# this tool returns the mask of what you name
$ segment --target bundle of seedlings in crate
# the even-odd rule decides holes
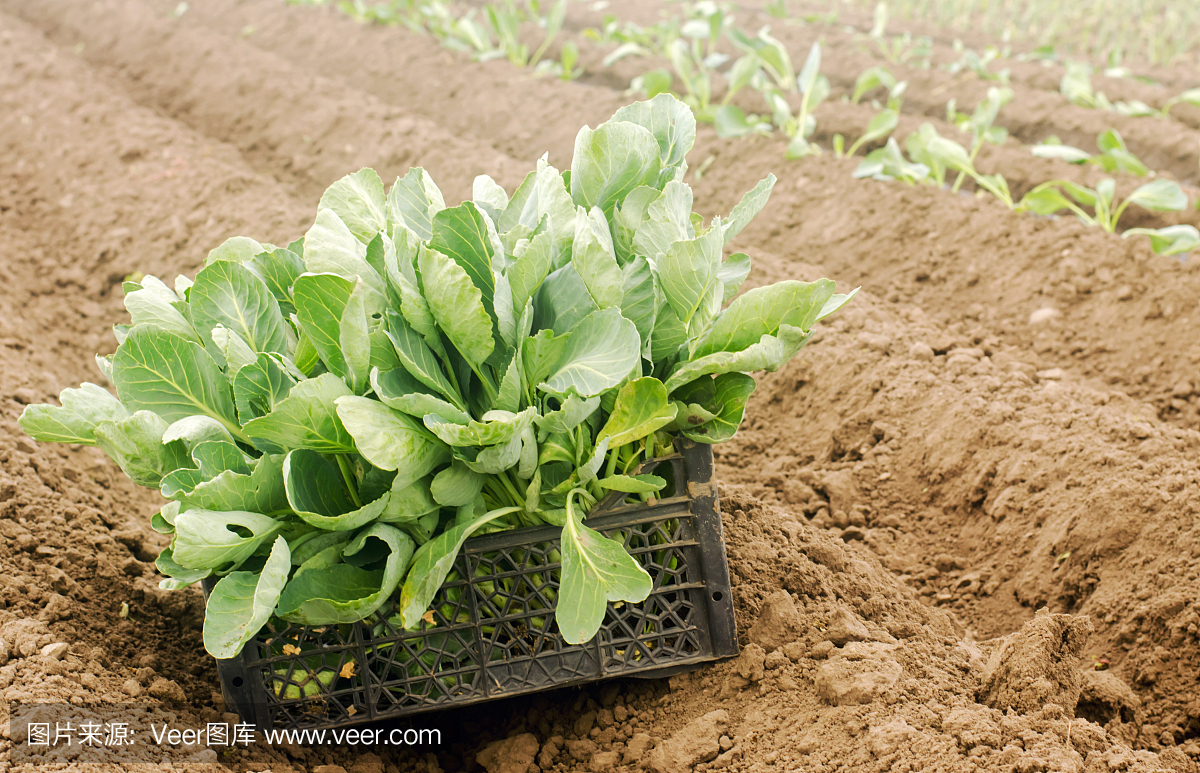
[[[284,248],[236,236],[212,251],[193,280],[178,276],[172,287],[149,275],[124,286],[131,323],[114,328],[119,347],[96,361],[118,396],[92,383],[62,392],[61,406],[29,406],[20,425],[37,440],[98,445],[138,484],[159,488],[168,501],[151,525],[173,538],[156,563],[167,589],[203,582],[208,593],[203,644],[222,664],[226,686],[259,724],[345,724],[630,672],[679,667],[735,651],[709,445],[734,436],[755,383],[749,372],[778,369],[808,342],[814,324],[847,302],[830,280],[781,282],[736,295],[750,269],[749,258],[723,249],[765,205],[775,178],[763,180],[728,215],[703,224],[684,178],[696,122],[686,105],[663,95],[622,109],[597,129],[580,130],[570,171],[560,172],[542,159],[511,196],[487,175],[475,179],[472,200],[450,208],[424,169],[413,169],[388,190],[369,168],[345,177],[325,191],[309,232]]]

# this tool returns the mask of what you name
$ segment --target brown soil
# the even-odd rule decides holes
[[[781,178],[769,208],[738,240],[757,262],[752,283],[827,275],[865,291],[786,369],[763,377],[740,435],[718,451],[718,470],[743,656],[670,681],[612,683],[421,719],[448,734],[436,749],[255,747],[244,751],[158,750],[144,760],[273,771],[555,771],[980,770],[1195,771],[1200,757],[1200,381],[1200,275],[1196,261],[1155,258],[1145,246],[1062,220],[1023,217],[973,195],[850,179],[856,161],[825,157],[785,163],[779,140],[722,141],[703,128],[693,162],[716,158],[695,188],[698,209],[719,213],[768,171]],[[201,650],[199,592],[159,592],[152,561],[164,540],[146,527],[158,497],[132,486],[97,450],[33,444],[15,424],[21,410],[83,380],[102,382],[90,355],[113,349],[108,327],[123,318],[119,284],[128,273],[193,273],[210,247],[237,233],[280,243],[303,231],[326,184],[365,164],[392,176],[416,164],[429,168],[452,201],[467,195],[473,175],[486,172],[510,188],[541,152],[565,167],[577,128],[600,122],[622,103],[626,74],[593,73],[576,83],[538,80],[501,62],[474,64],[406,31],[359,26],[325,9],[286,7],[273,0],[205,0],[176,19],[174,0],[0,0],[0,550],[0,686],[6,707],[42,700],[143,705],[146,717],[191,728],[222,719],[214,666]],[[1096,172],[1034,159],[1018,145],[1053,133],[1086,147],[1103,128],[1117,125],[1138,155],[1184,182],[1196,182],[1196,116],[1134,120],[1068,106],[1057,93],[1057,71],[1012,62],[1016,100],[1000,115],[1017,139],[981,154],[980,167],[1003,171],[1018,192],[1052,176],[1095,182]],[[874,58],[841,28],[775,26],[798,62],[819,33],[836,96],[817,114],[822,137],[860,132],[871,110],[835,99]],[[946,98],[971,107],[988,84],[895,67],[911,83],[901,133],[942,116]],[[1122,81],[1109,94],[1161,102],[1162,90]],[[609,10],[653,20],[658,6],[615,2]],[[1125,226],[1198,221],[1196,214],[1128,219]],[[572,8],[570,30],[597,23],[598,13]],[[743,27],[766,20],[746,10]],[[603,54],[584,45],[585,64]]]

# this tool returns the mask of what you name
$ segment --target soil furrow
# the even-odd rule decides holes
[[[527,163],[515,164],[511,158],[455,136],[428,121],[381,102],[370,95],[327,78],[305,74],[281,58],[259,50],[237,38],[230,38],[174,19],[137,0],[107,0],[82,8],[73,2],[9,0],[3,5],[36,24],[62,46],[82,45],[83,57],[102,67],[141,104],[149,105],[211,137],[237,146],[258,171],[275,176],[300,198],[315,201],[329,184],[348,172],[370,165],[389,181],[414,166],[426,166],[451,201],[469,197],[473,177],[484,172],[510,188],[519,183]]]
[[[1014,93],[1012,100],[1001,112],[996,122],[1022,143],[1034,144],[1056,134],[1064,143],[1095,151],[1097,135],[1108,128],[1118,129],[1132,151],[1152,168],[1190,182],[1200,182],[1200,136],[1195,129],[1199,124],[1190,125],[1175,119],[1194,114],[1185,105],[1169,119],[1125,116],[1112,112],[1073,106],[1058,90],[1061,68],[1054,68],[1054,75],[1037,65],[1026,65],[1035,68],[1028,84],[1015,77],[1009,85]],[[856,78],[869,67],[884,66],[899,80],[907,80],[903,111],[926,118],[943,119],[948,101],[955,98],[959,110],[969,112],[986,94],[988,88],[1002,84],[982,80],[970,73],[955,74],[934,68],[924,69],[901,63],[887,63],[853,35],[821,25],[800,27],[782,25],[767,15],[739,18],[739,26],[752,31],[765,24],[771,26],[773,34],[787,47],[796,68],[800,67],[812,44],[819,40],[822,44],[822,73],[829,78],[834,90],[832,101],[852,92]],[[641,65],[644,60],[629,59],[620,63],[626,80],[649,67]],[[635,12],[638,4],[623,0],[608,9],[619,16]],[[999,60],[990,67],[994,72],[1010,63]],[[754,110],[766,109],[761,103]]]
[[[739,242],[764,248],[783,259],[818,263],[842,283],[861,284],[882,297],[915,303],[944,324],[968,324],[982,335],[1028,350],[1038,370],[1057,368],[1119,386],[1134,396],[1153,400],[1164,417],[1191,427],[1200,426],[1200,397],[1193,382],[1200,349],[1195,343],[1200,327],[1195,298],[1200,294],[1200,266],[1194,262],[1153,256],[1144,240],[1124,240],[1066,217],[1055,220],[1013,213],[989,197],[955,196],[936,188],[851,179],[856,162],[825,156],[787,167],[765,212],[739,238]],[[709,213],[726,212],[755,180],[779,168],[782,143],[773,139],[704,142],[696,156],[712,153],[718,157],[696,188],[697,198]]]
[[[144,688],[158,675],[184,687],[197,706],[208,700],[215,671],[209,661],[197,659],[203,604],[196,590],[166,596],[158,587],[153,561],[166,540],[145,528],[146,518],[162,504],[159,495],[137,488],[97,449],[33,444],[15,423],[25,404],[46,401],[83,380],[104,383],[91,356],[114,347],[108,326],[125,318],[119,285],[126,276],[145,270],[167,278],[201,265],[207,250],[231,235],[251,230],[267,238],[281,238],[305,226],[311,214],[298,212],[280,188],[246,167],[236,150],[197,135],[109,90],[75,55],[54,47],[24,22],[0,14],[0,156],[11,162],[0,166],[0,400],[0,521],[5,539],[0,544],[4,581],[0,636],[15,653],[17,645],[67,641],[95,663],[89,674],[130,701],[132,692],[119,689],[136,667],[146,667]],[[22,679],[4,694],[7,702],[41,700],[56,694],[54,680]],[[0,686],[10,686],[20,661],[0,670]]]
[[[331,764],[354,773],[503,771],[621,773],[697,770],[766,773],[771,770],[1031,770],[1190,771],[1200,754],[1200,537],[1199,392],[1200,268],[1070,221],[1021,216],[973,195],[851,179],[856,161],[822,157],[786,164],[780,139],[721,140],[703,126],[690,166],[713,160],[695,186],[698,210],[723,214],[768,171],[780,177],[770,206],[736,241],[757,262],[748,284],[825,275],[866,288],[786,369],[762,376],[738,438],[717,450],[723,517],[744,656],[688,675],[637,686],[620,681],[433,717],[450,739],[435,749],[290,747],[186,753],[195,762],[303,773]],[[201,654],[199,594],[160,591],[151,561],[166,540],[144,526],[159,496],[136,489],[98,451],[34,444],[15,425],[21,407],[95,375],[89,355],[111,349],[108,326],[121,319],[120,280],[136,271],[194,273],[208,250],[235,233],[283,243],[305,230],[325,183],[368,163],[390,177],[422,162],[452,198],[468,195],[473,174],[487,171],[510,190],[543,151],[566,167],[578,126],[599,123],[625,100],[607,87],[539,80],[502,62],[474,64],[406,31],[360,27],[330,12],[260,0],[196,2],[177,20],[167,0],[108,0],[83,6],[62,0],[0,0],[47,32],[0,14],[0,162],[0,216],[0,685],[5,707],[34,699],[119,704],[136,698],[192,727],[224,719],[211,660]],[[1090,691],[1084,701],[1055,695],[1006,712],[987,696],[988,656],[1054,630],[1056,667]],[[1010,174],[1016,189],[1063,169],[1011,145],[984,149],[980,166]],[[820,131],[857,132],[870,110],[830,103]],[[1082,618],[1038,614],[1025,634],[1000,642],[1042,609],[1092,617],[1090,642]],[[1037,691],[1059,672],[1029,667]],[[1070,167],[1071,179],[1094,181],[1100,172]],[[1100,657],[1112,662],[1107,676],[1088,667]],[[845,698],[852,681],[869,694]]]
[[[41,41],[33,51],[21,47],[34,35],[24,24],[6,17],[11,42],[5,50],[13,60],[5,69],[2,152],[17,162],[4,167],[4,201],[0,211],[0,223],[18,241],[5,243],[9,258],[1,268],[0,297],[12,313],[2,315],[5,335],[16,336],[21,348],[46,359],[37,369],[50,368],[57,383],[67,374],[98,376],[88,364],[93,351],[113,345],[99,331],[122,315],[120,283],[136,271],[167,274],[198,265],[211,246],[255,223],[263,237],[282,238],[306,227],[308,215],[301,216],[284,193],[246,167],[236,150],[195,134],[114,94],[74,57]],[[38,352],[34,338],[52,329],[65,340],[55,350]],[[33,384],[41,397],[58,391],[43,378]],[[83,133],[91,138],[87,147],[71,143]],[[223,204],[218,215],[210,210],[217,201]]]
[[[399,29],[357,25],[330,8],[293,7],[285,13],[270,0],[218,0],[188,13],[231,36],[252,27],[251,42],[320,73],[336,72],[350,85],[365,88],[391,104],[413,109],[462,134],[476,134],[516,157],[550,150],[553,158],[568,158],[574,133],[553,127],[598,122],[622,101],[551,80],[534,79],[528,71],[503,74],[506,63],[469,64],[461,54],[450,54],[432,39]],[[1066,143],[1094,151],[1097,134],[1111,127],[1119,130],[1133,151],[1152,167],[1186,181],[1200,182],[1200,145],[1195,127],[1164,119],[1135,118],[1073,106],[1058,93],[1058,76],[1046,75],[1040,66],[1027,64],[1040,74],[1035,86],[1014,82],[1015,96],[997,121],[1022,142],[1031,144],[1056,134]],[[956,98],[961,109],[971,109],[994,83],[967,76],[886,63],[840,29],[824,27],[793,28],[761,14],[739,17],[739,25],[748,30],[774,22],[773,31],[787,46],[797,67],[818,35],[823,43],[823,72],[831,78],[836,97],[849,93],[858,74],[869,67],[884,64],[899,78],[909,80],[904,109],[926,119],[943,119],[948,99]],[[477,121],[440,98],[438,80],[419,75],[448,68],[469,70],[473,76],[455,88],[455,95],[489,114],[498,81],[518,101],[524,93],[576,119],[575,123],[556,123],[532,128],[504,110],[492,120]],[[588,71],[583,80],[599,89],[623,90],[633,76],[666,63],[653,59],[629,58],[606,69],[599,63],[612,47],[578,39],[582,64]],[[656,6],[625,2],[608,5],[602,13],[572,6],[569,13],[574,27],[601,26],[603,14],[614,13],[618,18],[651,23],[660,16]],[[355,53],[365,46],[378,66],[364,69]],[[745,95],[746,109],[764,109],[757,97]],[[394,73],[411,73],[419,77],[396,79]],[[1187,106],[1178,108],[1180,115],[1192,115]],[[347,38],[355,40],[355,46],[344,45]]]
[[[1200,655],[1190,632],[1200,560],[1196,515],[1200,512],[1200,479],[1194,464],[1200,433],[1158,423],[1147,407],[1122,395],[1035,376],[1027,352],[966,335],[950,335],[911,305],[888,306],[868,296],[819,336],[817,347],[788,367],[765,378],[751,403],[744,428],[729,446],[718,447],[719,477],[747,485],[752,494],[799,509],[848,541],[863,540],[896,573],[936,604],[952,606],[981,639],[1006,634],[1039,607],[1090,615],[1097,626],[1088,656],[1110,658],[1121,674],[1141,691],[1151,716],[1150,741],[1167,728],[1182,743],[1200,706],[1196,701]],[[804,278],[816,278],[822,270],[796,263],[791,269]],[[1168,657],[1148,640],[1175,642]],[[950,355],[927,356],[932,347],[950,345]]]
[[[333,8],[282,7],[273,0],[214,0],[192,8],[180,21],[183,25],[203,25],[230,37],[249,27],[255,31],[244,39],[250,44],[292,62],[296,67],[338,79],[345,87],[364,90],[388,105],[432,121],[461,136],[473,138],[527,164],[548,151],[551,163],[561,168],[569,166],[578,127],[599,124],[629,100],[604,88],[533,77],[531,70],[520,70],[506,61],[472,62],[465,55],[448,51],[430,36],[417,35],[404,29],[359,25]],[[554,116],[554,120],[534,119],[521,105],[538,105],[539,115]]]
[[[1055,225],[976,202],[969,204],[928,188],[914,193],[921,211],[956,213],[953,227],[934,229],[951,244],[949,255],[930,255],[927,234],[910,241],[893,224],[910,219],[912,202],[885,196],[892,188],[850,179],[851,165],[840,165],[842,178],[815,160],[784,163],[779,142],[715,143],[724,159],[736,150],[742,172],[721,161],[714,165],[709,178],[722,180],[718,186],[698,185],[698,206],[711,213],[729,210],[740,190],[771,171],[793,170],[806,181],[802,206],[785,204],[794,189],[783,185],[766,217],[790,224],[784,244],[766,243],[781,254],[835,251],[826,266],[834,275],[886,295],[902,287],[903,297],[947,311],[991,305],[997,293],[1026,307],[1016,318],[995,319],[996,335],[1039,350],[1046,368],[1080,362],[1083,374],[1117,381],[1132,394],[1155,400],[1162,414],[1194,427],[1198,419],[1190,388],[1194,351],[1165,344],[1180,330],[1191,331],[1200,321],[1186,310],[1187,289],[1155,283],[1144,271],[1145,245],[1091,232],[1067,218]],[[278,8],[269,0],[226,0],[184,15],[229,35],[249,25],[256,29],[248,40],[298,60],[302,51],[304,66],[335,73],[348,84],[356,52],[367,51],[369,61],[388,63],[368,70],[356,81],[397,109],[414,110],[514,154],[548,147],[565,160],[571,145],[560,121],[530,127],[487,119],[512,101],[553,99],[563,114],[590,122],[592,88],[537,80],[503,62],[477,64],[439,50],[434,41],[402,30],[359,26],[329,9]],[[1002,170],[1017,196],[1046,179],[1059,177],[1092,184],[1103,176],[1101,170],[1035,158],[1021,147],[984,147],[979,160],[982,171]],[[401,80],[384,77],[388,72],[411,72],[423,60],[422,67],[462,73],[454,95],[477,107],[484,119],[464,123],[454,103],[436,99],[437,79],[424,77]],[[817,117],[821,134],[841,131],[852,138],[869,119],[870,107],[830,103]],[[1124,217],[1124,228],[1200,221],[1195,212],[1164,216],[1132,210]],[[1067,307],[1069,318],[1031,329],[1022,319],[1043,306]],[[506,101],[488,100],[478,91],[505,73],[509,76]],[[1039,233],[1047,245],[1038,249],[1007,233],[1017,223],[1021,234]],[[924,266],[897,277],[897,256],[912,257]],[[835,233],[825,225],[815,234],[810,224],[831,222],[845,221],[848,233]],[[878,235],[899,243],[883,252],[868,246]],[[1151,367],[1129,374],[1125,362],[1149,360]],[[897,135],[916,129],[919,120],[906,117]],[[869,208],[867,228],[849,226],[861,219],[860,206]],[[1148,325],[1129,325],[1124,320],[1148,317],[1155,321]],[[994,243],[1002,246],[981,252],[968,246]],[[1122,192],[1136,186],[1135,178],[1122,179]],[[1076,256],[1060,269],[1064,248]],[[958,133],[935,118],[944,135]],[[951,287],[957,297],[952,302],[942,297]],[[793,242],[798,222],[802,243]],[[709,189],[718,193],[714,201],[704,195]],[[1072,247],[1077,234],[1087,241]],[[347,35],[357,44],[344,46]]]

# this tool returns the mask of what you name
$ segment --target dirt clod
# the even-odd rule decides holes
[[[748,636],[751,642],[760,646],[768,652],[784,646],[794,641],[802,634],[800,618],[793,599],[787,591],[781,589],[770,594],[764,600],[756,623],[749,629]]]
[[[849,642],[857,642],[869,640],[871,636],[870,632],[864,623],[851,612],[839,606],[833,614],[822,637],[836,646],[842,646]]]
[[[654,773],[685,773],[697,764],[715,759],[720,753],[719,739],[724,733],[729,721],[729,713],[724,710],[716,710],[694,719],[670,737],[662,744],[654,748],[647,757],[646,767]]]
[[[634,734],[626,745],[622,758],[622,763],[627,765],[639,762],[653,746],[654,740],[649,734],[642,732]]]
[[[175,682],[161,677],[155,677],[151,683],[147,691],[150,696],[169,703],[182,704],[186,703],[187,699],[183,688]]]
[[[52,660],[60,660],[65,656],[69,649],[69,645],[61,642],[54,642],[46,645],[42,647],[39,654],[43,657]]]
[[[766,654],[763,648],[757,644],[751,643],[744,648],[738,658],[736,668],[738,675],[751,682],[761,681],[765,673]]]
[[[1098,724],[1127,743],[1133,742],[1142,723],[1142,702],[1129,686],[1110,671],[1097,671],[1089,669],[1082,672],[1082,686],[1074,715]]]
[[[895,685],[902,673],[901,665],[889,657],[876,657],[856,658],[839,654],[832,657],[818,669],[815,681],[818,696],[832,705],[839,706],[872,703]]]
[[[620,680],[430,720],[471,730],[435,752],[246,748],[233,768],[339,773],[437,773],[488,769],[474,760],[490,746],[530,735],[540,773],[684,766],[698,749],[704,771],[1074,771],[1126,773],[1193,767],[1200,756],[1200,637],[1197,459],[1200,261],[1156,258],[1142,238],[1125,240],[1066,218],[1034,218],[975,196],[852,178],[859,160],[822,155],[785,163],[781,138],[723,139],[702,123],[692,159],[716,159],[694,186],[697,212],[723,215],[768,172],[781,178],[765,211],[729,245],[755,259],[747,285],[824,276],[864,290],[784,369],[761,375],[736,438],[714,449],[740,642],[751,655],[668,681]],[[358,24],[333,10],[261,0],[205,0],[174,19],[174,0],[0,0],[0,244],[0,689],[12,700],[137,702],[174,712],[181,727],[224,718],[211,659],[202,656],[199,591],[160,592],[152,561],[169,541],[145,525],[163,503],[157,491],[137,488],[95,448],[70,449],[31,442],[15,423],[21,409],[86,380],[101,383],[91,355],[112,352],[111,325],[125,321],[120,280],[133,272],[194,276],[208,250],[235,233],[284,244],[307,229],[326,184],[365,165],[391,180],[416,164],[429,168],[452,207],[485,171],[511,192],[543,151],[565,169],[578,127],[598,124],[631,99],[621,92],[637,72],[601,68],[602,47],[581,40],[582,82],[532,78],[504,61],[474,62],[402,27]],[[1003,170],[1016,192],[1059,175],[1093,186],[1102,170],[1032,158],[1025,147],[1053,132],[1081,148],[1112,126],[1158,171],[1181,179],[1194,202],[1197,114],[1180,104],[1167,119],[1140,119],[1067,105],[1058,92],[1058,66],[1008,59],[1015,97],[999,119],[1014,139],[980,150],[980,170]],[[834,97],[821,106],[818,131],[859,137],[872,109],[839,98],[878,57],[839,25],[784,25],[747,6],[738,27],[771,26],[794,57],[820,38]],[[928,119],[947,137],[959,134],[941,119],[948,98],[970,110],[990,84],[891,62],[888,70],[909,82],[898,139]],[[1181,76],[1154,71],[1163,86],[1094,76],[1110,96],[1156,103],[1195,85],[1190,62]],[[1074,625],[1010,639],[1040,608],[1090,619],[1096,630],[1085,644]],[[1200,223],[1196,210],[1166,215],[1129,210],[1122,227]],[[608,10],[622,20],[656,23],[660,5],[611,0]],[[600,25],[598,11],[571,3],[566,30]],[[688,739],[687,728],[718,708],[728,724]],[[64,642],[83,657],[42,658],[42,648]],[[845,23],[869,30],[870,16],[845,6]],[[958,57],[939,34],[935,57]],[[896,17],[888,33],[912,29]],[[1122,193],[1138,183],[1117,175]],[[529,120],[549,104],[550,120]],[[210,749],[193,762],[216,763]]]
[[[997,709],[1014,709],[1024,714],[1034,711],[1049,703],[1055,703],[1068,712],[1074,712],[1083,684],[1079,669],[1079,657],[1093,629],[1090,620],[1062,614],[1054,615],[1044,608],[1018,632],[1008,637],[990,656],[981,680],[980,701]]]
[[[535,760],[540,748],[538,740],[531,732],[494,742],[488,745],[476,755],[476,760],[489,773],[527,773],[535,764]]]
[[[1045,307],[1036,310],[1029,315],[1029,325],[1035,325],[1043,324],[1061,316],[1061,312],[1055,308]]]
[[[620,753],[613,751],[597,752],[591,759],[588,764],[588,770],[592,773],[607,773],[612,770],[619,764],[620,758]]]
[[[895,753],[901,745],[913,738],[918,732],[915,728],[911,727],[903,717],[897,716],[882,724],[870,727],[868,745],[873,754],[879,757],[884,757]]]

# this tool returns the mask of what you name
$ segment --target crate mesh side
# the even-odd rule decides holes
[[[626,549],[637,558],[653,579],[653,591],[645,601],[636,605],[609,605],[599,636],[603,672],[610,674],[643,669],[704,655],[704,644],[697,618],[703,615],[703,585],[697,553],[694,523],[690,516],[644,524],[637,528],[623,530]]]
[[[482,635],[480,655],[490,694],[503,694],[557,681],[584,678],[595,671],[594,658],[580,648],[567,645],[558,635],[553,619],[558,583],[554,575],[561,565],[552,554],[560,547],[556,538],[482,552],[468,552],[465,559],[473,574],[493,577],[473,584]]]
[[[401,627],[398,609],[389,604],[380,613],[381,621],[367,630],[366,653],[373,708],[379,716],[392,716],[414,707],[454,704],[483,694],[479,681],[476,629],[465,582],[455,582],[443,585],[434,598],[429,615],[433,622],[424,631],[408,632]]]
[[[683,458],[677,456],[656,462],[654,473],[671,481],[666,498],[649,507],[636,500],[612,498],[589,515],[588,525],[623,543],[654,580],[650,595],[642,604],[609,603],[598,636],[584,645],[568,645],[560,636],[553,616],[558,589],[558,528],[503,533],[469,540],[446,583],[438,590],[421,631],[404,631],[395,602],[389,602],[369,620],[350,625],[311,628],[276,622],[247,647],[243,660],[248,672],[261,679],[268,722],[275,727],[322,727],[398,716],[614,676],[653,670],[713,658],[707,632],[707,609],[696,518],[691,509]]]
[[[342,722],[368,711],[369,702],[361,668],[361,632],[357,625],[307,627],[274,621],[249,645],[257,650],[269,718],[275,726],[294,726]]]

